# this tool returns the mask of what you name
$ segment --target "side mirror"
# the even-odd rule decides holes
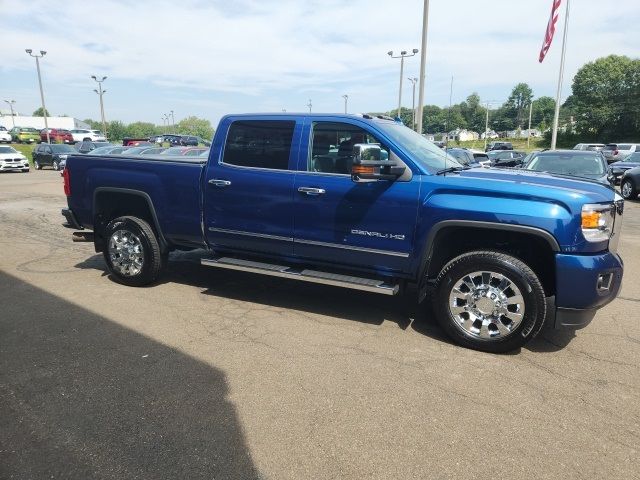
[[[404,173],[407,167],[398,164],[388,160],[381,160],[383,155],[380,146],[375,144],[355,144],[353,148],[353,161],[351,169],[351,173],[352,181],[358,183],[373,182],[383,180],[394,181]]]

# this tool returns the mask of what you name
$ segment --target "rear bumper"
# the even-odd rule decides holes
[[[623,262],[617,254],[608,252],[598,255],[556,255],[556,304],[555,327],[560,328],[575,329],[582,328],[589,324],[598,310],[615,299],[620,290],[623,274]]]
[[[64,208],[60,211],[65,218],[68,223],[64,226],[68,228],[72,228],[77,230],[81,230],[85,228],[77,221],[77,220],[73,212],[68,208]]]

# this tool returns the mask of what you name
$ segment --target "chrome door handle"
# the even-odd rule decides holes
[[[325,189],[309,187],[299,187],[297,191],[301,193],[305,193],[308,195],[319,195],[324,194],[326,193]]]
[[[227,180],[215,179],[210,179],[209,182],[209,184],[220,187],[225,187],[231,185],[231,182]]]

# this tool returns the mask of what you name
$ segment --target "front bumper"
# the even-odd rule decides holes
[[[0,171],[10,171],[21,170],[19,171],[25,170],[29,170],[30,166],[28,162],[18,163],[14,163],[0,162]]]
[[[608,252],[597,255],[570,255],[560,254],[556,255],[556,306],[555,327],[573,329],[582,328],[589,324],[598,310],[615,299],[620,290],[623,274],[623,263],[620,257],[615,253]]]

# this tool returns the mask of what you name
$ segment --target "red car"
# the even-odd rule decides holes
[[[50,143],[58,143],[73,144],[75,143],[72,135],[70,131],[62,129],[49,128],[49,137]],[[47,129],[41,129],[40,134],[41,142],[47,142]]]

